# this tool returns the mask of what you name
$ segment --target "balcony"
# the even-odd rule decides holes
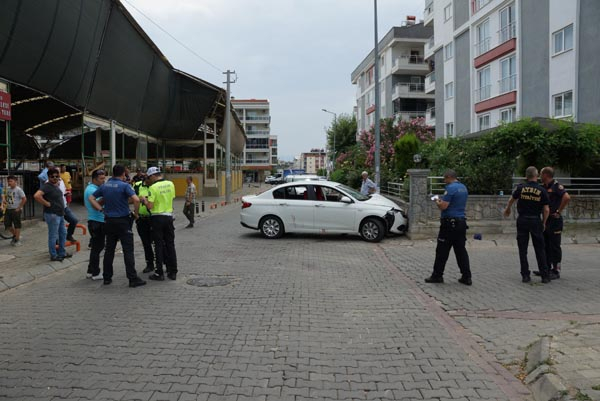
[[[516,90],[517,82],[517,76],[518,75],[514,74],[510,76],[509,76],[498,81],[499,83],[499,93],[502,94]]]
[[[245,116],[245,121],[257,121],[270,122],[270,116],[266,115],[267,116]]]
[[[392,96],[392,100],[399,98],[419,98],[424,99],[433,98],[435,95],[425,93],[425,83],[399,83],[394,86]]]
[[[392,69],[392,73],[411,74],[421,74],[428,71],[429,67],[423,56],[410,55],[406,55],[395,58],[393,64]]]
[[[422,118],[426,117],[426,112],[422,111],[401,111],[394,114],[394,123],[397,123],[396,124],[401,121],[409,121],[416,118]]]
[[[431,36],[427,42],[424,46],[424,51],[425,59],[428,59],[434,54],[435,40],[434,36]]]
[[[483,41],[475,44],[475,52],[474,67],[478,68],[490,62],[516,50],[516,25],[514,22],[499,30],[494,42],[490,36]]]
[[[255,165],[266,164],[270,164],[270,158],[268,157],[264,158],[246,158],[245,163],[247,165]]]
[[[426,76],[425,81],[425,93],[432,94],[435,90],[435,79],[436,81],[435,75],[435,71],[432,71]]]
[[[490,98],[491,94],[491,85],[485,85],[475,90],[475,101],[476,103]]]
[[[269,144],[246,144],[245,147],[247,151],[253,151],[251,150],[258,151],[265,151],[263,152],[269,151],[270,147]]]
[[[246,130],[246,134],[249,135],[270,135],[270,131],[268,130]]]
[[[436,121],[435,112],[435,107],[430,107],[432,108],[428,108],[425,113],[425,122],[426,124],[431,126],[435,126]]]
[[[426,26],[433,22],[434,18],[434,1],[433,0],[429,1],[428,1],[425,7],[424,14],[424,26]]]

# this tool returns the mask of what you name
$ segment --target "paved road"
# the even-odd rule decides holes
[[[577,323],[578,311],[593,321],[599,308],[598,279],[590,267],[599,248],[582,246],[565,248],[565,277],[547,286],[520,284],[515,247],[479,241],[469,245],[474,273],[474,287],[459,286],[456,265],[450,262],[445,285],[426,286],[421,279],[430,273],[434,243],[410,241],[401,237],[387,239],[379,245],[368,244],[355,237],[289,236],[270,242],[239,225],[238,208],[231,207],[200,221],[194,229],[176,231],[180,271],[177,281],[153,282],[142,288],[128,289],[122,259],[116,257],[114,283],[110,286],[84,279],[85,264],[75,265],[0,294],[0,399],[63,400],[109,399],[114,400],[350,400],[383,399],[410,400],[530,400],[529,391],[513,375],[526,346],[541,334],[556,333]],[[200,288],[186,283],[190,279],[221,285]]]

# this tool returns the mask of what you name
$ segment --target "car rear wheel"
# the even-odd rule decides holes
[[[270,239],[276,239],[282,237],[284,233],[284,227],[281,219],[275,216],[266,216],[261,219],[259,226],[261,233],[265,238]]]
[[[379,220],[375,218],[368,218],[363,221],[360,227],[360,234],[363,239],[368,242],[379,242],[383,239],[385,235],[385,231],[383,223]]]

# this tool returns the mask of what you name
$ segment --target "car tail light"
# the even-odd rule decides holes
[[[244,209],[250,207],[252,204],[249,202],[243,201],[242,204],[242,209]]]

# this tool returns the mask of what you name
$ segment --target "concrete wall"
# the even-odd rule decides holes
[[[521,99],[521,111],[518,115],[532,117],[546,117],[550,116],[549,105],[550,94],[549,89],[549,30],[549,1],[519,1],[520,8],[517,12],[517,18],[520,19],[517,45],[521,61],[518,65],[521,71],[518,71]]]
[[[471,67],[469,29],[455,39],[454,45],[455,55],[455,112],[454,125],[455,135],[458,136],[471,132],[471,96],[470,75]]]
[[[443,47],[434,54],[435,65],[435,71],[436,79],[435,84],[436,130],[436,138],[443,138],[445,135],[445,124],[444,107],[445,103],[444,86],[444,72]]]
[[[575,36],[578,59],[578,87],[576,93],[578,96],[576,102],[578,110],[577,115],[578,122],[587,122],[600,123],[600,115],[599,111],[600,101],[600,80],[598,77],[600,70],[600,55],[598,51],[598,41],[600,37],[600,2],[597,0],[579,0],[580,8],[579,12],[578,37]]]
[[[454,30],[458,29],[461,26],[468,21],[470,17],[469,0],[454,0],[453,5]]]

